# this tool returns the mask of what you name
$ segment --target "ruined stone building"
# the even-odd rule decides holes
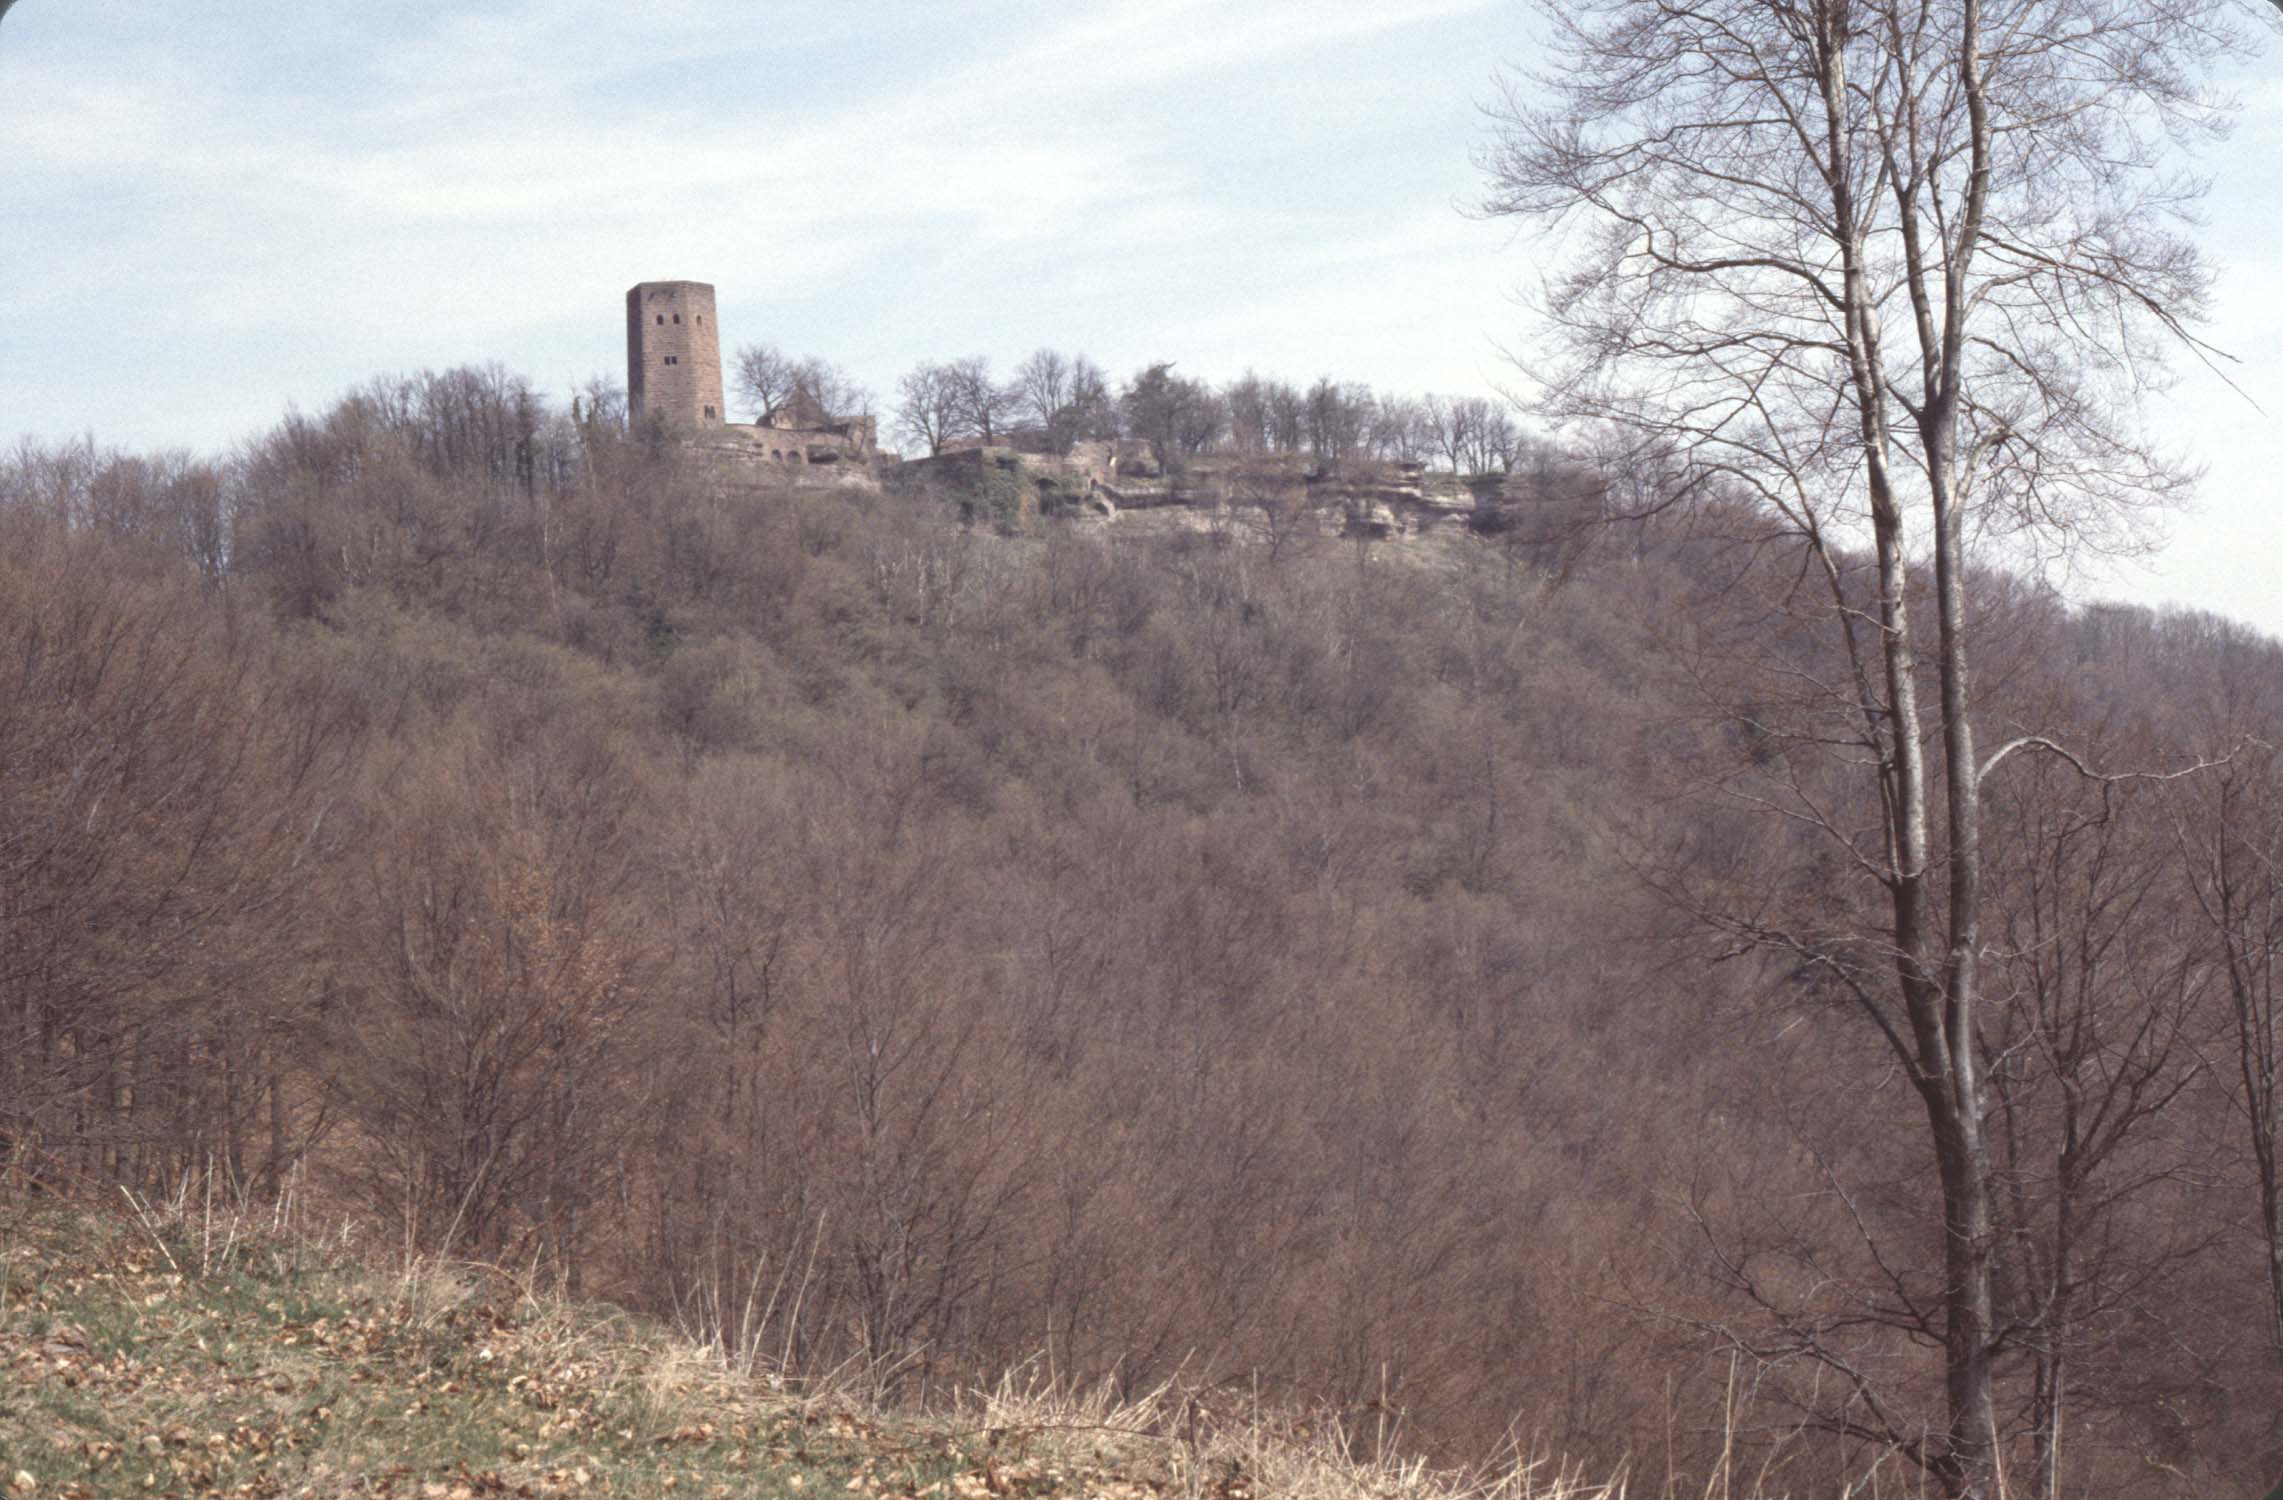
[[[658,419],[714,450],[747,464],[769,463],[792,469],[845,465],[868,468],[877,452],[877,431],[874,417],[827,414],[810,401],[796,402],[756,426],[728,422],[714,285],[693,281],[657,281],[638,284],[626,293],[629,418],[636,427]]]
[[[801,395],[751,429],[755,445],[767,444],[772,461],[804,465],[868,460],[877,450],[877,425],[874,416],[836,416],[823,410],[814,400]]]
[[[713,285],[694,281],[662,281],[637,284],[626,293],[629,419],[638,426],[656,417],[673,426],[700,430],[726,421],[719,334]]]

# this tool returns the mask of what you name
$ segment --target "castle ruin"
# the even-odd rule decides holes
[[[626,293],[629,417],[636,426],[657,418],[672,426],[701,430],[725,422],[721,353],[713,285],[694,281],[660,281],[637,284]]]
[[[751,465],[767,463],[795,470],[846,464],[868,469],[877,452],[876,420],[870,415],[835,415],[802,400],[752,426],[727,421],[719,330],[713,284],[694,281],[656,281],[637,284],[626,292],[629,419],[637,428],[654,421],[681,431],[709,449]]]
[[[1164,468],[1146,441],[1084,441],[1059,454],[1046,450],[1040,434],[1008,433],[995,442],[959,437],[931,456],[900,462],[879,453],[875,417],[831,413],[805,393],[752,424],[728,421],[714,286],[693,280],[639,283],[626,292],[629,418],[638,430],[656,423],[679,434],[729,488],[768,494],[783,484],[879,486],[884,480],[956,497],[968,508],[982,491],[1013,496],[1016,524],[1041,514],[1075,514],[1110,520],[1132,511],[1194,516],[1202,526],[1234,509],[1309,515],[1351,537],[1392,539],[1455,521],[1474,533],[1500,532],[1514,525],[1506,476],[1429,475],[1419,463],[1356,462],[1335,466],[1291,454],[1220,454],[1192,457],[1175,473]]]

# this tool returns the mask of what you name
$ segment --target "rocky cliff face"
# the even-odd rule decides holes
[[[1027,491],[1025,510],[1114,524],[1142,512],[1173,512],[1202,527],[1221,517],[1249,512],[1294,529],[1394,541],[1449,527],[1491,534],[1509,528],[1512,508],[1526,498],[1508,475],[1460,476],[1428,471],[1423,465],[1359,459],[1335,465],[1296,455],[1207,455],[1193,458],[1169,473],[1136,444],[1091,444],[1062,457],[1028,453],[1009,447],[971,447],[899,465],[888,482],[913,489],[959,492],[1011,482]]]

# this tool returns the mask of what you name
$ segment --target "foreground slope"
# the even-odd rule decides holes
[[[431,1264],[392,1272],[223,1215],[103,1217],[76,1210],[0,1205],[0,1477],[11,1500],[36,1497],[397,1495],[429,1500],[610,1495],[805,1496],[833,1493],[953,1500],[1061,1496],[1101,1500],[1247,1500],[1256,1493],[1561,1500],[1600,1493],[1525,1467],[1469,1478],[1351,1460],[1345,1435],[1302,1424],[1215,1420],[1193,1397],[1077,1398],[1011,1382],[921,1411],[889,1411],[862,1399],[855,1384],[796,1391],[777,1378],[736,1373],[715,1352],[610,1308],[535,1297],[516,1277],[488,1268]]]

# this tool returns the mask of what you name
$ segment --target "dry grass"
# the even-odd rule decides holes
[[[281,1217],[187,1199],[110,1214],[0,1203],[0,1480],[13,1500],[89,1500],[108,1495],[275,1497],[376,1495],[461,1500],[482,1496],[844,1496],[934,1500],[1622,1500],[1626,1488],[1521,1457],[1474,1472],[1439,1471],[1401,1457],[1392,1426],[1366,1433],[1171,1384],[1138,1393],[1069,1386],[1039,1364],[914,1410],[885,1410],[861,1398],[862,1378],[802,1382],[725,1357],[721,1349],[609,1311],[533,1295],[527,1280],[492,1268],[421,1263],[380,1268],[296,1232]]]

